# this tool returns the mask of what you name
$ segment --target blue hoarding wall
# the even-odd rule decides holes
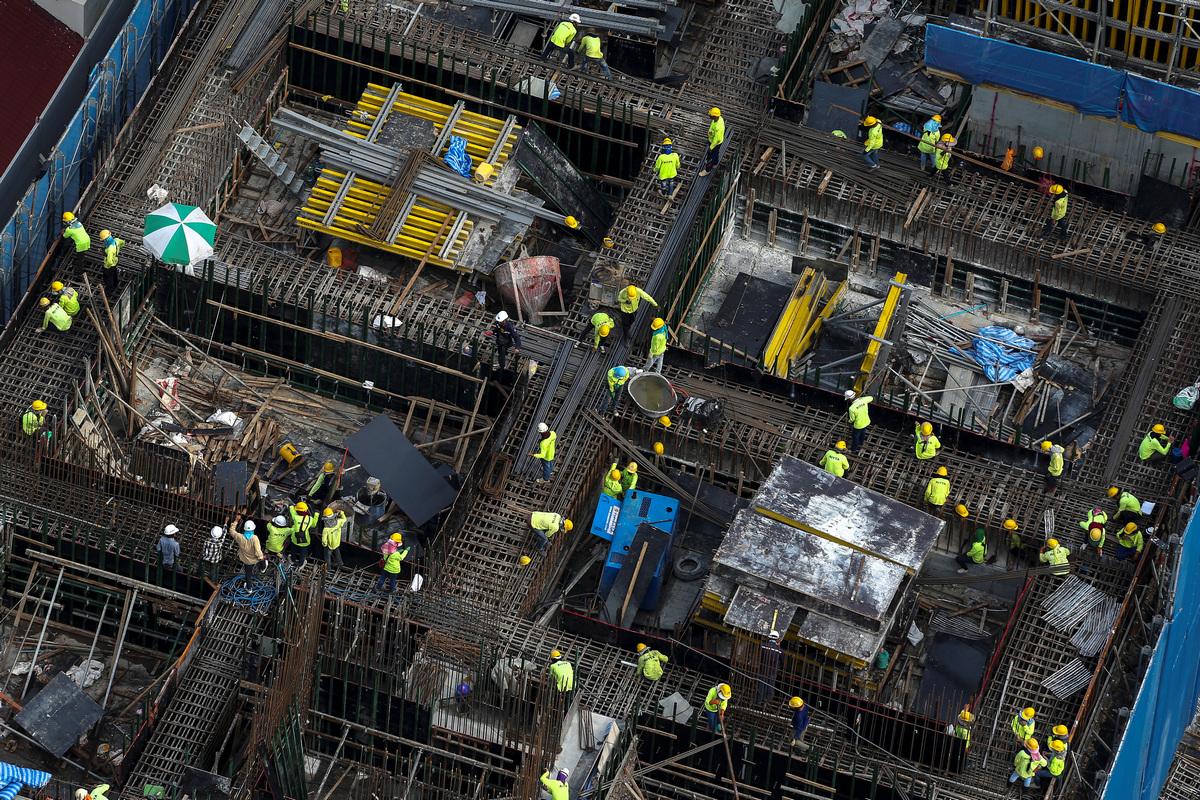
[[[1128,73],[1125,84],[1125,98],[1121,113],[1122,120],[1150,133],[1164,132],[1200,140],[1200,94],[1183,88],[1166,84]]]
[[[1083,114],[1112,118],[1118,117],[1119,102],[1125,76],[1122,72],[1087,62],[935,25],[926,25],[926,66],[954,75],[967,83],[1003,86],[1068,104]]]
[[[1200,584],[1200,515],[1194,513],[1185,533],[1179,558],[1172,612],[1157,643],[1111,770],[1111,776],[1105,788],[1103,800],[1155,800],[1160,793],[1184,730],[1193,718],[1200,695]]]
[[[138,0],[103,59],[91,66],[77,62],[64,80],[71,81],[76,68],[83,70],[78,77],[87,76],[87,91],[56,146],[50,151],[43,170],[17,203],[15,210],[0,228],[0,324],[7,323],[60,231],[62,211],[74,209],[95,172],[97,155],[104,153],[141,98],[184,20],[198,0]],[[31,159],[35,157],[23,149],[20,157]]]

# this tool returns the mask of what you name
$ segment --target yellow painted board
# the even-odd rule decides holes
[[[820,307],[820,298],[824,293],[828,281],[822,273],[811,284],[802,299],[802,306],[780,352],[778,359],[778,374],[782,377],[787,377],[790,370],[790,363],[799,351],[799,344],[811,328]]]
[[[874,336],[881,338],[885,336],[890,325],[891,319],[899,300],[901,291],[898,285],[892,285],[886,297],[884,305],[875,329]],[[862,391],[864,381],[874,367],[880,347],[880,343],[874,340],[869,343],[862,365],[860,373],[854,384],[855,391]],[[893,279],[893,284],[903,284],[908,276],[904,273],[897,273]]]
[[[815,272],[810,268],[806,268],[792,291],[788,301],[774,328],[764,351],[763,365],[766,370],[772,374],[776,374],[774,365],[781,351],[794,322],[796,313],[800,310],[800,296],[807,288],[810,283]]]
[[[848,287],[848,281],[843,281],[834,292],[805,334],[797,344],[793,359],[804,353],[817,335],[825,320],[831,316]]]

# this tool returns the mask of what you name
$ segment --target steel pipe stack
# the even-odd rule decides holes
[[[567,3],[555,3],[538,0],[463,0],[462,5],[485,7],[522,16],[537,18],[555,22],[565,20],[572,14],[579,14],[582,25],[604,29],[611,32],[639,35],[653,38],[666,31],[665,27],[657,19],[592,9]],[[631,7],[658,10],[663,10],[668,5],[675,5],[673,0],[669,3],[656,0],[630,0],[619,4]]]

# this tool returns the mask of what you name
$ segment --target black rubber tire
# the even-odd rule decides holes
[[[678,580],[687,582],[694,581],[704,576],[707,572],[708,566],[703,559],[691,554],[685,554],[676,558],[673,564],[673,574]]]

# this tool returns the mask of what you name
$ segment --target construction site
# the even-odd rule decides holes
[[[612,800],[913,800],[1200,798],[1200,523],[1194,522],[1200,441],[1199,36],[1191,3],[628,0],[592,6],[536,0],[138,0],[100,11],[61,140],[40,157],[22,149],[0,186],[21,185],[1,232],[0,555],[3,585],[0,794],[30,798]],[[601,41],[604,57],[561,38],[562,24]]]

